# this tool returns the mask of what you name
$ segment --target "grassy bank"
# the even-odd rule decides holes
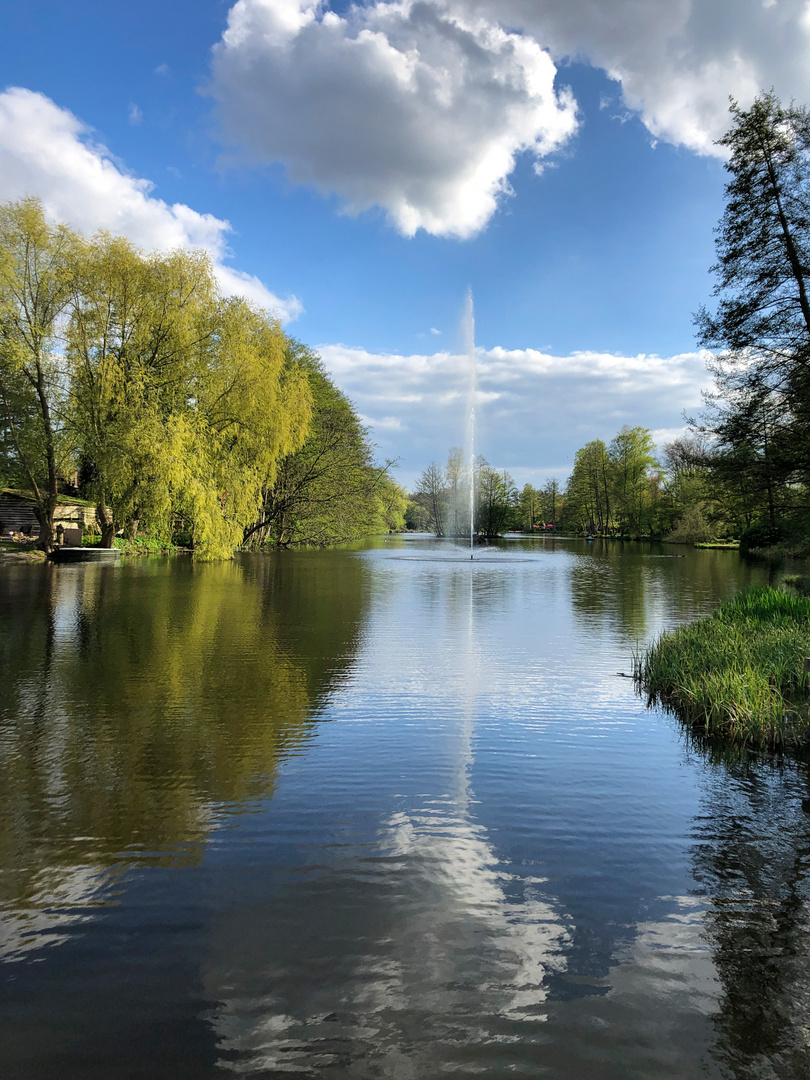
[[[25,542],[0,540],[0,559],[11,561],[25,561],[29,562],[38,561],[43,561],[45,558],[45,554],[37,550],[34,542]]]
[[[810,673],[803,671],[805,657],[810,656],[810,598],[773,588],[754,588],[726,602],[710,616],[660,636],[657,641],[634,657],[634,676],[641,691],[677,714],[682,721],[710,735],[758,747],[796,747],[810,742]]]
[[[128,539],[121,537],[115,537],[114,546],[124,554],[133,556],[171,554],[175,553],[179,548],[171,541],[143,534],[133,539]],[[101,537],[92,535],[85,535],[82,541],[82,546],[99,546]]]

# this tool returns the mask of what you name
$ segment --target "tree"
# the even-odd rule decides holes
[[[182,416],[189,453],[185,458],[184,494],[180,505],[188,510],[193,524],[195,553],[205,558],[229,557],[243,541],[245,531],[254,520],[266,492],[275,486],[282,463],[304,445],[310,427],[312,412],[312,393],[305,371],[285,364],[287,341],[277,320],[236,298],[218,307],[216,333],[206,342],[197,398],[190,397],[188,413]]]
[[[289,372],[302,372],[308,382],[313,402],[311,424],[304,445],[281,461],[274,482],[265,489],[260,515],[246,528],[244,539],[284,546],[300,544],[319,545],[348,542],[373,532],[394,530],[404,525],[405,493],[388,474],[393,463],[376,465],[368,434],[350,402],[328,377],[318,356],[297,341],[287,341],[286,362]]]
[[[49,225],[40,202],[32,198],[0,205],[0,415],[2,419],[2,442],[9,470],[30,488],[35,500],[35,511],[40,527],[38,546],[47,553],[53,546],[53,522],[60,481],[70,459],[71,448],[63,424],[68,388],[63,361],[61,334],[63,321],[73,295],[73,278],[80,242],[76,234],[63,225]]]
[[[42,547],[53,547],[53,516],[61,475],[78,467],[83,495],[93,498],[104,544],[110,547],[121,530],[133,537],[141,526],[164,536],[178,526],[191,534],[196,558],[229,557],[247,536],[259,533],[277,543],[331,543],[403,525],[406,495],[388,474],[391,464],[376,465],[367,433],[347,399],[329,382],[318,359],[287,339],[277,320],[244,300],[223,297],[204,252],[143,253],[126,240],[102,232],[86,242],[62,226],[50,226],[38,201],[25,200],[0,207],[0,478],[30,486],[36,501]],[[313,396],[317,392],[317,423],[312,425]]]
[[[650,430],[640,427],[629,428],[626,424],[610,443],[609,454],[612,467],[615,511],[621,533],[635,535],[649,532],[653,527],[655,504],[659,489],[656,470],[660,469],[655,454],[655,447]],[[654,477],[656,482],[651,484]]]
[[[540,493],[542,507],[541,505],[544,522],[555,528],[562,509],[563,500],[561,495],[559,482],[555,479],[551,477],[546,483]]]
[[[720,276],[713,294],[721,298],[715,315],[702,308],[697,317],[701,345],[733,354],[728,359],[745,369],[752,363],[759,373],[766,374],[771,385],[786,387],[795,368],[806,369],[810,339],[810,299],[807,292],[810,273],[810,119],[807,109],[791,106],[785,110],[772,92],[758,95],[748,112],[731,102],[732,127],[717,144],[730,150],[725,210],[717,231],[718,263],[712,269]]]
[[[519,502],[519,495],[513,479],[508,472],[495,470],[483,459],[479,459],[476,475],[476,499],[475,503],[476,521],[476,530],[482,537],[495,538],[512,525],[517,518]]]
[[[187,468],[189,413],[199,401],[205,379],[199,369],[204,360],[204,343],[210,344],[216,332],[216,289],[206,256],[178,251],[169,256],[144,256],[126,239],[100,234],[86,248],[76,277],[68,334],[68,356],[71,366],[71,419],[84,493],[95,501],[104,546],[111,546],[118,528],[126,527],[135,532],[141,519],[158,528],[169,516],[172,504],[184,482],[178,474]]]
[[[438,537],[445,536],[446,524],[446,511],[447,493],[444,472],[436,462],[432,461],[420,475],[414,497],[427,510],[431,527]]]
[[[430,532],[430,516],[427,510],[422,504],[409,496],[404,513],[404,525],[408,530],[420,532]]]
[[[377,516],[374,526],[375,531],[386,531],[390,533],[401,531],[405,525],[405,514],[408,503],[408,496],[404,489],[388,473],[386,468],[381,472],[378,467],[375,471],[379,477],[374,494]]]
[[[810,227],[810,113],[800,106],[783,107],[773,93],[759,94],[748,111],[731,102],[732,127],[718,143],[729,151],[725,210],[717,231],[717,310],[711,314],[703,307],[696,316],[700,345],[716,351],[711,366],[716,385],[701,427],[716,437],[715,470],[727,476],[730,463],[746,466],[746,501],[756,500],[755,517],[775,528],[792,484],[810,480]]]
[[[85,492],[95,500],[104,545],[111,546],[120,527],[134,533],[143,519],[156,531],[167,531],[173,518],[182,517],[190,529],[197,558],[229,556],[255,517],[265,489],[274,483],[279,461],[302,445],[310,420],[310,390],[301,372],[284,370],[285,338],[278,323],[241,300],[226,300],[221,296],[205,253],[143,254],[124,239],[101,234],[87,248],[76,283],[69,326],[67,355],[71,366],[71,420]]]
[[[664,485],[661,517],[662,531],[671,533],[669,539],[674,539],[673,528],[686,543],[693,534],[695,540],[711,539],[717,533],[710,523],[712,519],[724,519],[717,492],[712,489],[708,466],[710,447],[706,436],[698,433],[691,433],[674,440],[663,447]]]
[[[611,491],[614,481],[612,460],[602,440],[593,440],[577,452],[573,469],[566,491],[566,500],[568,511],[576,520],[575,524],[583,531],[594,531],[605,534],[611,526]]]
[[[538,517],[542,512],[541,493],[530,484],[526,483],[520,493],[519,501],[520,523],[522,529],[527,532],[532,532]]]

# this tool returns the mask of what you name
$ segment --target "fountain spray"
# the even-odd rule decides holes
[[[467,353],[470,371],[469,408],[469,427],[468,431],[469,451],[469,471],[470,489],[469,500],[470,522],[470,559],[474,558],[475,495],[475,403],[477,387],[477,374],[475,344],[475,335],[474,312],[472,291],[468,287],[465,306],[464,323]]]

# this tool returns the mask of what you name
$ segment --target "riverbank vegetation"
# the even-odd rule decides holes
[[[672,711],[687,725],[706,734],[757,747],[800,747],[810,742],[810,671],[805,670],[805,658],[810,655],[810,597],[773,588],[756,588],[725,602],[710,616],[662,635],[653,645],[635,656],[633,671],[638,686],[652,700]]]
[[[352,539],[376,528],[397,526],[404,508],[404,494],[389,477],[390,464],[376,466],[369,438],[351,404],[326,377],[316,357],[285,335],[276,319],[244,300],[222,295],[207,256],[200,252],[143,253],[122,238],[100,233],[89,239],[47,219],[39,201],[26,199],[0,205],[0,484],[30,491],[39,525],[39,546],[46,552],[54,546],[54,512],[60,492],[68,488],[93,501],[103,545],[145,534],[164,544],[179,536],[202,558],[228,557],[242,543],[323,543]],[[324,515],[340,522],[325,526]]]
[[[596,439],[577,451],[572,471],[564,488],[554,477],[538,488],[528,483],[519,490],[508,472],[494,469],[482,458],[475,465],[475,532],[491,538],[512,528],[535,534],[555,531],[606,537],[655,538],[690,544],[714,542],[738,533],[734,520],[715,512],[715,495],[708,463],[698,460],[696,451],[703,443],[697,437],[685,438],[665,446],[660,456],[648,428],[624,426],[609,444]],[[407,514],[409,525],[449,536],[469,535],[469,466],[463,463],[461,450],[453,448],[444,467],[433,461],[421,474]]]

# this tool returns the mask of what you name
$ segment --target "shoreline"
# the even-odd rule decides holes
[[[692,730],[736,744],[762,749],[799,749],[810,745],[810,664],[810,597],[771,587],[758,587],[743,592],[721,604],[713,613],[674,630],[662,633],[653,643],[633,656],[633,675],[638,691],[647,695],[648,703],[661,705]]]

